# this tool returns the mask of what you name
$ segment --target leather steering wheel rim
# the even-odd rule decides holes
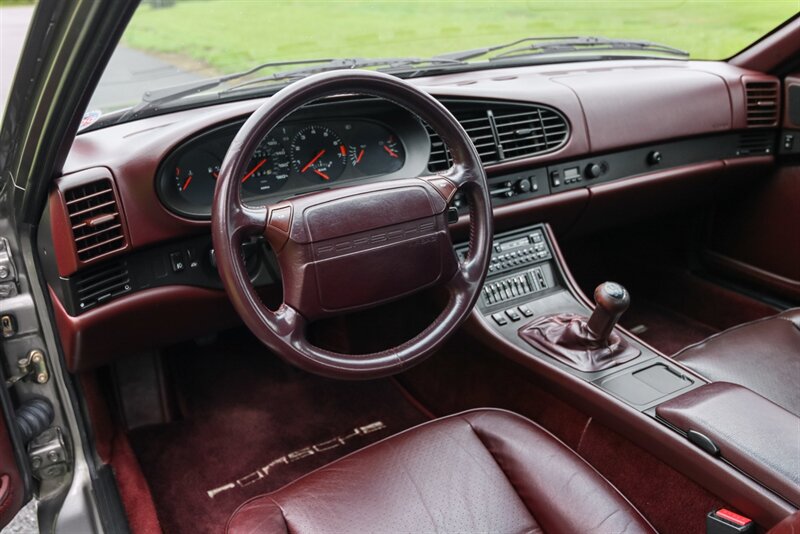
[[[439,348],[470,314],[479,296],[487,271],[493,237],[491,203],[485,173],[474,145],[454,116],[432,96],[396,77],[372,71],[344,70],[311,75],[286,87],[264,102],[241,127],[224,158],[216,185],[212,214],[212,238],[220,277],[234,308],[258,339],[285,360],[308,371],[333,378],[364,379],[393,375],[421,361]],[[303,105],[327,96],[358,94],[382,98],[403,107],[432,126],[449,149],[454,164],[442,174],[340,187],[297,197],[266,207],[246,206],[240,198],[240,182],[259,143],[279,123]],[[309,320],[366,308],[386,302],[432,285],[444,285],[450,297],[443,311],[425,330],[402,344],[380,352],[353,355],[334,352],[314,346],[305,336]],[[240,251],[243,240],[254,234],[263,234],[277,255],[284,283],[284,303],[275,311],[268,309],[261,301],[252,285]],[[398,280],[396,295],[382,285],[373,287],[374,297],[353,287],[348,294],[326,282],[332,269],[344,272],[364,266],[389,266],[381,254],[394,261],[391,281]],[[447,208],[457,190],[465,193],[470,204],[470,236],[468,257],[459,263],[448,233]],[[331,223],[332,208],[354,213],[342,229]],[[357,253],[339,253],[342,243],[359,245]],[[378,268],[372,276],[385,281],[387,274]],[[396,262],[407,258],[415,259],[398,269]],[[331,251],[331,257],[322,257],[323,251]]]

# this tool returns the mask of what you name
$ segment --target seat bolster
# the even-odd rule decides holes
[[[480,410],[462,414],[498,464],[544,532],[613,532],[617,533],[650,532],[655,531],[626,498],[589,464],[551,434],[522,416],[508,412]]]
[[[226,528],[226,532],[233,532],[237,534],[261,534],[265,533],[276,534],[288,534],[288,530],[282,510],[269,496],[262,495],[249,500],[242,504],[229,519]]]

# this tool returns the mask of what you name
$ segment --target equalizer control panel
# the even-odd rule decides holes
[[[538,225],[531,227],[497,235],[493,241],[491,258],[486,279],[479,302],[479,307],[488,313],[492,309],[508,306],[515,302],[534,298],[537,294],[557,286],[557,278],[551,261],[553,257],[543,227]],[[467,253],[467,245],[461,245],[456,250],[459,259],[463,260]]]

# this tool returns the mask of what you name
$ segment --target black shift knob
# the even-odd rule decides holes
[[[594,298],[596,305],[595,309],[588,321],[587,326],[588,330],[593,334],[601,341],[607,341],[609,336],[621,316],[627,309],[630,303],[630,297],[626,289],[620,284],[613,282],[604,282],[595,289]]]

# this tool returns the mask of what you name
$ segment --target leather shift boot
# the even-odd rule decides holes
[[[557,314],[538,318],[524,326],[518,332],[519,336],[531,345],[563,363],[578,370],[586,372],[596,372],[632,360],[640,355],[640,351],[632,346],[619,334],[612,331],[606,340],[598,339],[587,327],[587,317],[575,314]]]

